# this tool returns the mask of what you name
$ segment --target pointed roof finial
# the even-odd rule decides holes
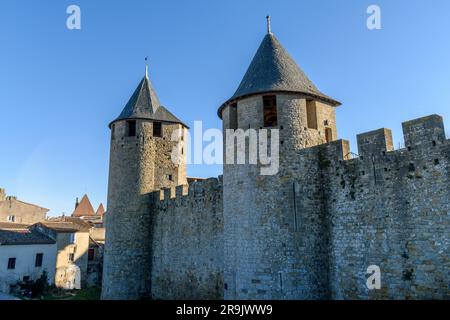
[[[148,56],[146,56],[145,59],[145,77],[148,78]]]
[[[269,15],[266,16],[267,24],[267,33],[269,34],[273,34],[271,33],[271,29],[270,16]]]

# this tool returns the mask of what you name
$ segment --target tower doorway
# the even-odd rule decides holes
[[[331,128],[325,128],[325,133],[326,143],[331,143],[329,142],[333,141],[332,130]]]

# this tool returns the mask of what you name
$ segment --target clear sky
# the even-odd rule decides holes
[[[151,78],[162,103],[191,127],[194,120],[203,120],[204,128],[222,128],[216,114],[217,108],[234,93],[265,33],[265,15],[270,14],[272,18],[272,31],[320,90],[344,103],[337,111],[339,137],[350,140],[354,151],[356,134],[383,127],[392,128],[396,145],[403,140],[400,122],[433,113],[444,116],[448,133],[450,125],[450,1],[364,0],[278,0],[199,0],[181,1],[65,0],[45,1],[1,0],[0,5],[0,151],[0,186],[7,189],[7,193],[51,209],[51,214],[72,213],[75,199],[87,192],[95,206],[106,201],[109,151],[109,122],[117,117],[144,74],[144,57],[149,56]],[[366,26],[367,6],[377,4],[381,8],[382,30],[369,31]],[[67,30],[66,25],[66,9],[71,3],[81,7],[81,30]],[[187,169],[190,176],[218,176],[222,168],[196,165]]]

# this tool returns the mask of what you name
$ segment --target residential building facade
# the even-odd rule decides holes
[[[0,223],[0,292],[9,293],[12,287],[23,281],[38,279],[46,271],[49,284],[53,284],[55,277],[56,253],[56,241],[49,237],[35,230],[31,230],[25,225],[9,223]]]
[[[5,189],[0,189],[0,222],[6,222],[24,224],[28,224],[30,225],[42,221],[46,219],[46,215],[49,210],[40,206],[22,201],[13,196],[6,196]]]

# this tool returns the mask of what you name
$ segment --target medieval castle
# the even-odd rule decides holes
[[[118,118],[110,123],[111,139],[105,257],[102,299],[450,299],[450,142],[445,137],[443,121],[437,114],[403,123],[405,149],[394,150],[391,131],[385,128],[358,135],[358,157],[351,154],[348,141],[338,140],[335,112],[340,103],[319,91],[280,44],[269,29],[235,94],[219,108],[218,115],[223,121],[223,129],[279,129],[279,172],[275,175],[261,176],[258,164],[224,164],[222,177],[196,181],[186,178],[186,164],[171,162],[171,152],[179,144],[171,139],[173,131],[181,129],[184,140],[188,127],[161,104],[146,73]],[[367,285],[367,267],[378,265],[381,273],[381,289],[370,290]]]

